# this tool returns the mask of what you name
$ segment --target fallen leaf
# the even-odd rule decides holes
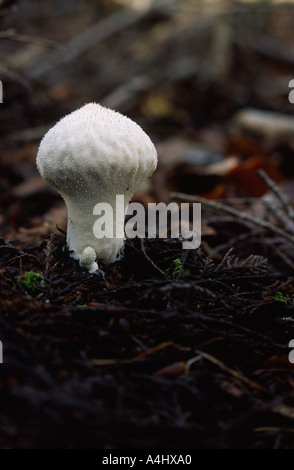
[[[262,181],[258,174],[258,169],[263,169],[268,175],[272,179],[277,182],[281,181],[281,177],[278,170],[277,165],[272,162],[267,158],[262,156],[253,156],[242,162],[231,171],[227,175],[228,180],[233,183],[237,194],[255,197],[260,197],[266,192],[268,188],[264,181]]]
[[[182,362],[177,362],[161,369],[154,373],[153,376],[158,377],[171,378],[175,378],[181,375],[183,375],[188,372],[187,371],[186,363],[181,361]]]

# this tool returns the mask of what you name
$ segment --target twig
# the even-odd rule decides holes
[[[24,86],[28,88],[30,90],[32,90],[32,84],[29,79],[28,81],[26,78],[23,74],[22,72],[18,72],[14,70],[6,63],[4,63],[4,58],[1,58],[0,71],[0,75],[2,79],[4,77],[13,80],[16,82],[20,83]]]
[[[144,240],[142,239],[140,239],[141,247],[142,252],[144,256],[148,262],[148,263],[152,265],[152,267],[166,279],[168,278],[168,275],[158,267],[148,255],[147,255],[144,244]]]
[[[271,36],[267,34],[263,34],[259,31],[255,30],[254,35],[240,35],[234,39],[234,43],[238,46],[244,47],[245,42],[247,47],[250,47],[253,51],[261,56],[271,60],[277,62],[291,66],[293,66],[294,62],[294,56],[292,48],[287,48]]]
[[[52,40],[35,37],[21,34],[19,34],[13,29],[9,29],[5,31],[0,31],[0,39],[7,39],[21,42],[33,44],[44,47],[49,48],[61,50],[64,49],[64,46],[59,44]]]
[[[284,210],[287,214],[290,219],[294,221],[294,210],[291,206],[285,194],[280,190],[272,179],[261,169],[259,171],[258,169],[258,174],[261,178],[267,185],[272,191],[280,202]]]
[[[260,230],[254,229],[253,229],[248,233],[242,233],[236,237],[235,237],[227,242],[217,246],[210,253],[210,257],[212,257],[224,251],[229,249],[232,245],[235,246],[241,242],[247,241],[248,239],[253,238],[253,237],[258,235],[259,231]]]
[[[68,63],[74,60],[91,48],[115,34],[132,26],[156,11],[160,10],[160,2],[147,11],[139,12],[134,12],[127,9],[124,11],[118,11],[94,24],[87,29],[68,41],[64,46],[64,51],[55,51],[45,54],[29,64],[25,71],[27,76],[35,79],[43,77],[43,80],[47,80],[46,75],[58,66]]]
[[[267,211],[267,215],[269,220],[272,218],[275,218],[278,224],[282,226],[285,231],[290,234],[294,234],[294,225],[293,221],[289,218],[287,214],[285,214],[284,210],[281,206],[280,203],[275,200],[272,199],[274,196],[270,195],[273,197],[270,199],[264,196],[263,203]]]
[[[134,357],[133,358],[125,359],[120,359],[116,358],[110,359],[92,359],[91,362],[92,365],[96,366],[124,364],[127,364],[132,363],[145,358],[146,357],[161,350],[173,345],[172,341],[168,341],[160,344],[152,348],[145,350]]]
[[[198,354],[204,358],[208,360],[219,367],[220,369],[225,371],[237,379],[241,380],[243,382],[251,387],[263,390],[263,387],[262,387],[257,383],[251,380],[246,377],[241,373],[231,368],[226,365],[221,361],[213,356],[205,352],[196,349],[195,353]]]
[[[232,246],[224,256],[221,262],[217,267],[216,269],[218,270],[222,270],[223,267],[226,266],[226,265],[234,250],[234,249]]]
[[[215,323],[217,322],[218,326],[223,324],[223,331],[231,331],[232,328],[235,328],[246,334],[245,336],[248,338],[254,336],[263,340],[264,340],[265,344],[275,346],[279,350],[285,351],[287,347],[285,344],[281,344],[276,342],[271,338],[250,328],[248,328],[243,325],[236,323],[236,316],[226,316],[227,320],[219,317],[217,318],[212,318],[208,316],[188,309],[184,306],[182,306],[182,311],[186,313],[191,315],[191,318],[201,319],[205,320],[206,324],[212,324],[210,330],[216,326]]]
[[[219,199],[220,202],[225,202],[228,204],[258,204],[262,203],[262,202],[261,198],[251,197],[231,197],[233,198]]]
[[[228,304],[219,296],[212,291],[206,288],[200,286],[193,282],[182,282],[178,281],[180,282],[172,282],[167,285],[160,288],[160,291],[165,292],[167,292],[176,289],[186,289],[190,290],[192,289],[208,297],[210,297],[214,300],[217,301],[222,304],[222,306],[231,311],[232,307]]]
[[[276,246],[274,249],[275,252],[282,260],[286,264],[292,269],[294,270],[294,263],[290,260],[288,256],[279,249]]]
[[[4,262],[0,262],[1,269],[2,268],[12,263],[15,261],[20,261],[24,258],[30,258],[34,260],[38,264],[40,268],[43,268],[43,266],[40,260],[35,256],[28,253],[23,253]],[[0,248],[2,248],[1,246]]]
[[[187,194],[176,192],[172,192],[171,196],[180,200],[184,200],[197,203],[200,203],[217,211],[221,211],[229,214],[245,222],[251,228],[255,226],[268,230],[282,237],[290,242],[294,245],[294,237],[278,227],[275,226],[269,222],[257,218],[240,211],[220,202],[213,201],[207,200],[198,196],[192,196]]]

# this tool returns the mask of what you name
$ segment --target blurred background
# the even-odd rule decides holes
[[[159,167],[153,178],[152,187],[139,191],[134,198],[146,202],[156,200],[167,201],[171,191],[176,190],[213,199],[241,197],[260,197],[267,188],[257,175],[257,168],[263,168],[291,196],[291,179],[294,175],[293,144],[294,126],[293,105],[289,100],[290,82],[294,77],[294,3],[277,1],[141,0],[47,0],[40,2],[29,0],[0,0],[0,78],[3,84],[3,102],[0,106],[0,220],[2,232],[42,225],[45,235],[56,228],[56,222],[65,227],[65,208],[59,196],[43,182],[35,167],[35,159],[39,143],[45,132],[63,116],[90,101],[95,101],[124,113],[140,124],[156,144],[159,155]]]

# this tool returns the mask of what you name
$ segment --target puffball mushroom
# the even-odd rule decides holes
[[[72,257],[78,260],[81,266],[91,272],[95,272],[98,268],[97,260],[107,264],[112,263],[118,259],[124,244],[124,238],[96,238],[93,231],[95,220],[93,210],[97,203],[109,203],[113,210],[113,221],[120,224],[124,234],[124,218],[116,214],[116,195],[124,195],[125,211],[134,192],[143,182],[146,178],[151,176],[157,165],[157,152],[151,140],[138,124],[119,113],[95,103],[89,103],[61,119],[54,127],[49,130],[40,143],[37,158],[37,167],[43,178],[61,194],[66,203],[68,211],[67,242]]]

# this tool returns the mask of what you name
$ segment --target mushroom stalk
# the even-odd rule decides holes
[[[112,263],[119,259],[121,250],[124,244],[124,221],[127,204],[117,208],[116,200],[117,196],[115,194],[112,198],[108,198],[107,203],[113,211],[109,214],[97,214],[94,209],[99,201],[97,195],[92,195],[87,204],[76,205],[76,201],[72,202],[65,197],[64,198],[67,204],[68,213],[67,236],[67,243],[73,253],[72,256],[74,259],[81,260],[81,264],[85,267],[85,261],[83,261],[83,253],[86,248],[91,247],[94,249],[97,259],[106,264]],[[104,237],[102,238],[97,236],[97,230],[95,230],[95,224],[97,224],[97,215],[101,215],[105,225]],[[118,234],[115,227],[118,227]]]

